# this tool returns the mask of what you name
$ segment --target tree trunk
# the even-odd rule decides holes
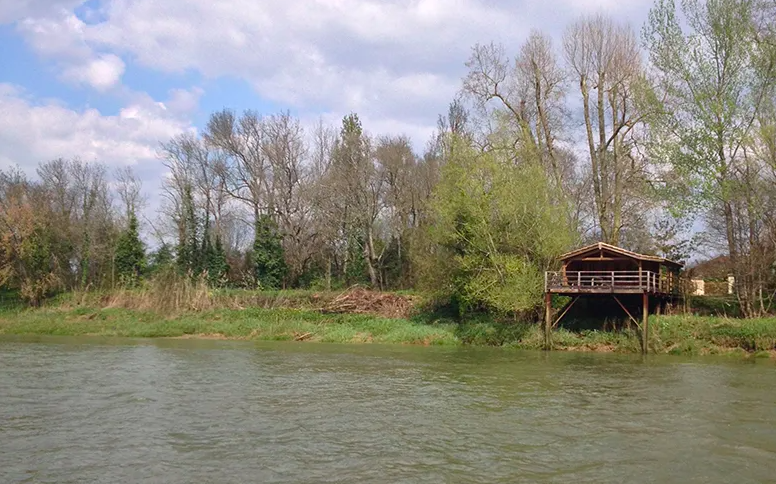
[[[375,266],[377,259],[374,248],[374,242],[372,228],[368,226],[367,231],[367,240],[365,246],[365,256],[371,284],[373,288],[380,288],[379,279]]]
[[[598,152],[595,147],[594,137],[589,102],[589,90],[586,77],[582,76],[580,79],[580,88],[583,98],[583,112],[589,151],[591,159],[591,167],[593,182],[594,197],[597,210],[599,223],[601,230],[603,239],[607,241],[608,235],[606,231],[605,217],[606,209],[602,194],[601,177],[600,178],[601,170],[599,163]]]

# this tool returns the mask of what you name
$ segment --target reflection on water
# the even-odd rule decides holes
[[[79,338],[0,339],[0,483],[158,482],[162,483],[303,482],[365,483],[370,482],[765,482],[776,479],[776,367],[772,361],[740,362],[723,359],[650,358],[477,349],[166,340],[138,341]]]

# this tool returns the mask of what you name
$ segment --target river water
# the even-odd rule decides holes
[[[182,340],[119,340],[84,338],[0,338],[0,483],[249,483],[346,483],[679,482],[776,482],[776,363],[766,360],[699,359],[530,352],[485,349],[267,343]]]

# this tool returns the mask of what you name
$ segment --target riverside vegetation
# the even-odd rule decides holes
[[[141,181],[130,168],[110,173],[106,164],[72,158],[41,162],[35,179],[14,168],[0,171],[0,289],[37,309],[5,311],[0,323],[2,333],[78,333],[175,336],[209,333],[243,337],[315,340],[536,345],[545,271],[557,269],[560,254],[594,240],[679,261],[726,254],[740,320],[673,316],[654,318],[651,344],[654,351],[707,352],[731,346],[752,352],[772,350],[772,295],[776,293],[776,3],[769,0],[727,0],[689,1],[656,0],[640,36],[632,25],[599,14],[580,18],[566,27],[559,44],[543,32],[533,31],[521,46],[473,45],[459,89],[421,154],[406,135],[370,135],[356,112],[345,115],[338,127],[321,123],[309,129],[288,112],[273,114],[225,109],[212,113],[203,129],[160,141],[159,160],[164,167],[157,213],[150,215]],[[410,291],[427,301],[399,318],[322,312],[318,301],[300,302],[310,294],[337,294],[357,284],[379,291]],[[554,339],[557,348],[628,349],[637,345],[628,331],[570,332],[562,327]],[[267,294],[278,294],[274,307],[260,308]],[[442,318],[433,304],[453,310]]]
[[[494,317],[486,313],[461,317],[447,308],[436,307],[414,293],[390,293],[388,299],[402,309],[374,303],[386,294],[355,290],[362,300],[360,307],[350,307],[350,313],[344,312],[337,303],[344,293],[306,290],[274,291],[217,290],[181,279],[179,284],[162,291],[159,287],[103,292],[67,293],[51,300],[40,308],[28,309],[15,298],[6,298],[0,317],[0,335],[36,335],[195,338],[296,341],[332,343],[378,343],[428,345],[466,345],[507,347],[525,349],[543,349],[544,337],[540,325]],[[651,317],[650,351],[656,353],[695,355],[720,354],[753,357],[776,357],[776,318],[737,319],[720,316],[675,315]],[[553,336],[553,345],[556,350],[638,353],[640,349],[639,333],[622,328],[612,331],[587,330],[583,331],[557,328]]]

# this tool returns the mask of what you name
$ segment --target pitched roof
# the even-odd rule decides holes
[[[691,272],[693,277],[700,278],[726,278],[731,272],[729,255],[722,255],[698,263],[687,270]]]
[[[636,253],[616,246],[601,242],[599,242],[575,250],[562,255],[560,259],[564,261],[594,250],[605,250],[638,260],[662,263],[679,267],[683,267],[685,264],[660,257]]]

